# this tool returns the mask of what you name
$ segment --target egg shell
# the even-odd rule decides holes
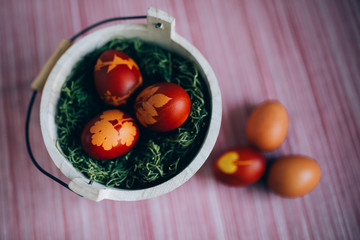
[[[217,179],[218,179],[224,183],[233,186],[246,186],[254,183],[260,179],[264,172],[266,164],[264,156],[259,152],[251,148],[243,146],[239,146],[230,149],[222,153],[216,160],[213,165],[213,171]]]
[[[271,167],[268,174],[267,179],[268,187],[275,193],[283,197],[294,198],[302,196],[312,191],[316,187],[320,180],[321,176],[321,171],[320,167],[316,161],[308,157],[300,155],[290,155],[281,158],[277,160]]]
[[[283,142],[287,136],[288,128],[289,121],[287,112],[285,108],[281,103],[277,101],[271,100],[263,103],[254,109],[250,115],[247,121],[246,128],[246,134],[248,141],[259,149],[266,151],[270,151],[275,149],[279,147]]]
[[[153,131],[162,132],[172,131],[182,125],[187,119],[191,110],[191,100],[187,92],[180,86],[176,84],[167,82],[161,82],[152,85],[144,89],[137,97],[135,101],[134,108],[137,118],[141,125]]]
[[[133,148],[137,141],[139,136],[139,129],[134,119],[132,118],[126,113],[117,109],[113,109],[111,110],[107,110],[95,117],[86,124],[82,132],[81,139],[81,143],[84,150],[91,157],[98,159],[112,159],[123,155],[130,151]]]
[[[106,104],[114,106],[121,106],[125,105],[130,97],[142,84],[142,77],[139,68],[132,58],[131,58],[122,51],[114,50],[107,50],[100,55],[94,68],[94,81],[96,89],[100,97]]]

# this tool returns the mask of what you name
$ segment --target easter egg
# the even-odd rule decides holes
[[[116,109],[111,110],[107,110],[92,119],[83,129],[81,137],[81,144],[85,152],[90,156],[97,159],[110,159],[118,157],[130,151],[137,141],[139,134],[139,129],[134,119],[124,112]]]
[[[265,170],[265,161],[264,157],[260,153],[253,149],[248,147],[237,147],[226,151],[217,158],[213,165],[213,170],[216,177],[221,181],[229,185],[236,186],[244,186],[252,184],[259,180],[263,174]]]
[[[116,50],[107,50],[102,53],[97,60],[96,64],[94,68],[94,80],[96,89],[101,99],[107,104],[114,106],[121,106],[126,104],[129,98],[142,84],[142,77],[138,67],[134,60],[124,53],[120,51]]]
[[[270,168],[269,173],[267,178],[267,182],[270,189],[275,193],[283,197],[292,198],[299,197],[304,195],[312,191],[318,184],[320,180],[321,176],[321,170],[319,166],[316,161],[308,157],[300,155],[289,155],[276,160],[274,164]]]
[[[174,83],[162,82],[161,83],[157,83],[146,88],[137,96],[134,106],[136,117],[141,125],[151,130],[161,132],[165,132],[173,130],[177,128],[183,124],[189,116],[191,108],[191,101],[187,92],[180,86]]]
[[[250,115],[247,121],[246,126],[246,135],[249,142],[261,150],[268,151],[273,150],[279,147],[285,139],[287,135],[288,129],[288,116],[287,112],[285,108],[282,104],[277,101],[266,101],[254,109]]]

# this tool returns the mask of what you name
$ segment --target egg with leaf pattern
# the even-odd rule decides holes
[[[84,150],[91,157],[98,159],[112,159],[123,155],[132,149],[137,141],[139,134],[139,129],[133,118],[132,118],[126,113],[117,109],[107,110],[92,119],[83,129],[81,137],[81,143]]]
[[[100,97],[106,104],[114,106],[121,106],[125,105],[130,97],[142,84],[142,77],[138,66],[133,59],[123,52],[116,50],[107,50],[102,53],[97,60],[96,64],[94,68],[94,80],[96,89]]]
[[[144,89],[136,98],[134,107],[137,118],[141,125],[151,130],[159,132],[165,132],[173,130],[181,126],[185,122],[189,115],[191,110],[191,101],[189,96],[185,89],[176,84],[167,82],[160,82],[152,85]]]

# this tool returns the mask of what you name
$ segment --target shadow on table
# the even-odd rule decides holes
[[[200,170],[194,176],[202,178],[202,181],[209,182],[216,182],[226,187],[235,188],[247,188],[250,190],[257,190],[262,191],[267,194],[269,192],[270,192],[267,186],[266,181],[268,174],[270,168],[277,158],[280,157],[280,153],[278,151],[264,152],[260,152],[265,156],[266,166],[265,171],[261,178],[255,183],[250,185],[241,187],[235,186],[231,186],[218,180],[213,173],[213,165],[217,158],[224,152],[229,149],[233,147],[240,146],[246,146],[253,147],[247,142],[245,134],[246,121],[251,112],[257,104],[253,103],[247,103],[243,105],[235,107],[229,110],[229,112],[224,114],[219,136],[224,142],[232,142],[228,148],[222,148],[217,147],[219,144],[219,139],[212,152]],[[231,131],[232,135],[227,138],[223,135],[227,133],[225,130],[230,128],[230,130],[235,129],[235,133]],[[223,126],[230,123],[231,126]]]

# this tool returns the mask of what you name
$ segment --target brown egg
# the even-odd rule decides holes
[[[276,101],[266,101],[257,107],[250,115],[247,121],[246,128],[246,135],[249,142],[254,145],[261,150],[270,151],[275,149],[279,147],[285,139],[287,135],[288,129],[288,115],[286,110],[283,105]]]
[[[302,196],[308,193],[314,189],[317,185],[321,177],[321,170],[318,164],[312,159],[308,157],[299,155],[292,155],[284,157],[277,160],[271,167],[267,178],[267,182],[270,189],[277,194],[283,197],[293,198]]]

